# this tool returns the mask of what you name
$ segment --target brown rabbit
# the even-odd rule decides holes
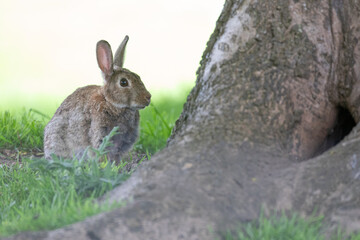
[[[89,146],[96,148],[101,144],[102,140],[115,126],[119,127],[118,134],[111,139],[113,144],[108,150],[110,159],[117,161],[121,155],[128,151],[136,140],[138,135],[139,117],[139,109],[144,108],[150,104],[151,95],[146,89],[139,76],[123,67],[124,55],[126,45],[129,38],[126,35],[115,54],[114,62],[111,48],[108,42],[102,40],[97,43],[96,50],[97,62],[103,74],[104,82],[104,86],[98,86],[92,85],[80,88],[66,98],[57,110],[52,118],[45,128],[44,137],[44,148],[45,158],[51,158],[51,154],[64,157],[82,156],[85,149]]]

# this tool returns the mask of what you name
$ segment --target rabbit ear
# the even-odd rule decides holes
[[[98,65],[101,70],[104,74],[105,75],[105,79],[109,76],[111,76],[113,72],[113,57],[111,48],[110,44],[106,41],[104,40],[102,40],[98,42],[96,48],[96,53]]]
[[[121,68],[123,67],[124,59],[125,48],[127,43],[129,39],[130,38],[126,35],[124,39],[118,48],[115,54],[114,65],[115,68]]]

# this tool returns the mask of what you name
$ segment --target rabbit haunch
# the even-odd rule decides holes
[[[96,48],[96,53],[98,64],[103,74],[105,82],[103,86],[95,86],[93,85],[80,88],[66,98],[57,110],[52,118],[45,128],[44,137],[44,150],[46,158],[51,158],[51,154],[63,157],[81,156],[89,145],[97,149],[101,143],[103,138],[115,127],[119,127],[118,134],[111,139],[113,144],[108,150],[110,159],[117,161],[121,155],[128,151],[138,137],[139,115],[139,110],[149,105],[151,97],[138,75],[122,67],[125,48],[128,39],[127,35],[116,52],[115,59],[113,59],[110,45],[104,40],[99,41]]]

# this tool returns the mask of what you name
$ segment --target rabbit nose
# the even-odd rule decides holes
[[[149,103],[151,99],[151,94],[150,94],[146,96],[146,99]]]

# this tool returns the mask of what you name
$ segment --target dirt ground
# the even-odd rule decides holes
[[[17,163],[17,162],[21,162],[23,158],[30,158],[39,157],[37,158],[43,157],[44,153],[39,149],[24,150],[14,149],[0,149],[0,165],[4,165],[3,164],[7,165],[11,165]]]
[[[23,150],[15,149],[0,149],[0,166],[5,164],[6,165],[10,166],[18,162],[20,162],[21,164],[22,159],[27,158],[40,158],[44,156],[44,152],[42,150],[38,149]],[[127,161],[127,165],[125,166],[125,170],[128,172],[135,170],[138,164],[143,161],[147,161],[148,159],[147,155],[146,154],[133,151],[132,151],[128,154],[127,154],[123,157],[123,161]]]

